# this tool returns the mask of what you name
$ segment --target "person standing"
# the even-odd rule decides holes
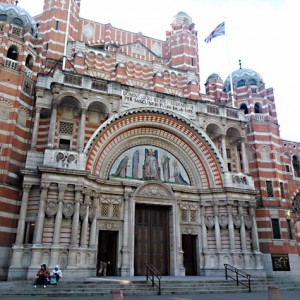
[[[110,262],[108,259],[107,251],[103,253],[100,261],[99,266],[98,276],[106,276],[107,271],[107,267]]]
[[[43,285],[44,288],[46,288],[47,280],[50,276],[50,273],[46,266],[46,264],[43,264],[39,270],[36,275],[38,277],[35,280],[34,284],[34,288],[38,287],[36,286],[39,285]]]

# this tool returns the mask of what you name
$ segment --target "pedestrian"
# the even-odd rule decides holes
[[[104,254],[103,252],[102,258],[101,256],[99,267],[98,276],[106,276],[107,271],[107,267],[110,262],[108,259],[107,250]]]
[[[54,269],[54,270],[51,271],[50,284],[57,284],[59,280],[62,276],[62,271],[60,270],[58,265],[56,265]]]
[[[45,289],[46,287],[47,281],[50,276],[49,270],[47,268],[46,264],[43,264],[39,270],[36,275],[38,277],[35,280],[34,284],[34,288],[37,288],[37,285],[42,285]]]

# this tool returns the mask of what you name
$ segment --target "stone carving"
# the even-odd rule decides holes
[[[58,167],[67,168],[68,168],[77,164],[77,155],[73,153],[63,152],[59,152],[55,154],[57,155],[55,156]]]
[[[165,192],[167,191],[158,186],[148,186],[147,188],[143,189],[143,193],[141,193],[145,196],[154,196],[158,197],[160,196],[167,197],[169,193]]]
[[[46,207],[45,212],[48,217],[52,217],[52,216],[56,215],[56,214],[58,210],[58,203],[55,201],[48,201],[46,205]]]
[[[74,213],[75,209],[74,204],[72,203],[65,203],[63,204],[63,208],[62,210],[63,214],[67,219],[72,217]]]
[[[246,228],[249,229],[253,228],[252,227],[252,220],[251,216],[247,215],[244,217],[244,219]]]
[[[228,216],[223,214],[224,215],[220,215],[219,218],[219,224],[222,228],[226,228],[228,224]]]
[[[235,183],[239,184],[243,184],[247,185],[248,184],[246,176],[238,175],[234,174],[233,176],[232,174],[232,182]]]
[[[212,216],[205,216],[205,225],[210,229],[212,229],[214,226],[215,218]]]
[[[240,228],[241,226],[241,218],[239,214],[233,214],[233,222],[236,228]]]
[[[85,217],[87,213],[88,205],[89,204],[82,204],[81,203],[79,212],[81,220],[83,220]]]
[[[95,219],[96,213],[96,206],[90,206],[89,211],[89,220],[92,221]]]

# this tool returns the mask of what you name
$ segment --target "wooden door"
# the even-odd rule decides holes
[[[146,275],[146,265],[149,263],[153,265],[162,275],[169,275],[169,223],[168,221],[169,213],[168,207],[140,205],[136,205],[135,230],[135,275]]]
[[[195,235],[182,235],[182,248],[184,253],[183,256],[184,264],[186,275],[197,275],[197,270],[196,251],[196,242],[197,236]]]

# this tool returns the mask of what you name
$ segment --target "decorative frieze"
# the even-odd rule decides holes
[[[56,214],[58,210],[58,202],[56,201],[47,201],[47,203],[46,207],[45,212],[48,217],[52,217],[52,216],[56,215]]]

